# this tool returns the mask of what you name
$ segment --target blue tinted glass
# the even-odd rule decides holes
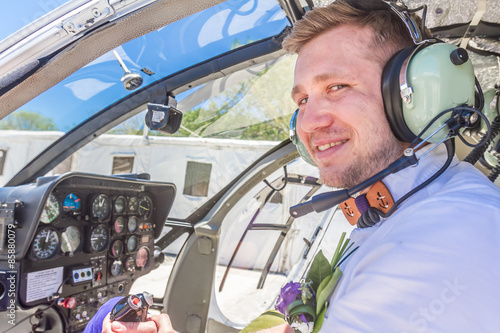
[[[0,41],[18,30],[57,8],[70,0],[23,0],[21,1],[2,1],[2,10],[0,14]]]
[[[140,73],[144,80],[142,88],[166,76],[235,48],[279,33],[289,23],[275,0],[230,0],[193,15],[129,42],[116,49],[128,69],[134,73]],[[125,89],[120,79],[125,74],[112,52],[108,52],[25,105],[18,110],[37,113],[53,122],[57,130],[66,132],[100,110],[131,93],[131,91]]]

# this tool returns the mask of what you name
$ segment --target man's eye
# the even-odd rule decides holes
[[[303,98],[302,98],[298,100],[297,104],[300,105],[307,103],[308,99],[307,97]]]
[[[345,87],[346,87],[346,85],[340,84],[335,84],[337,85],[330,86],[329,89],[333,91],[339,90]]]

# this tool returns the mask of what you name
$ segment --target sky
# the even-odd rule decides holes
[[[0,11],[0,40],[2,40],[26,25],[30,23],[70,0],[7,0],[2,2],[2,11]]]

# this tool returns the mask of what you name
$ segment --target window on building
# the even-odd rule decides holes
[[[0,175],[3,175],[5,161],[6,161],[7,150],[3,149],[0,149]]]
[[[112,174],[125,174],[132,173],[133,169],[134,161],[134,156],[113,156],[113,161]]]
[[[203,163],[188,161],[187,164],[185,180],[184,185],[184,189],[183,193],[186,195],[199,196],[208,196],[208,191],[209,185],[212,165],[208,163]]]

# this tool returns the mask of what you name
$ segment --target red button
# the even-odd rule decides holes
[[[97,272],[96,277],[96,281],[100,281],[102,278],[102,273],[101,272]]]
[[[133,305],[138,305],[140,303],[140,299],[136,297],[132,299],[132,302],[135,304]]]
[[[66,308],[71,309],[75,307],[76,303],[76,299],[73,297],[67,297],[63,302],[62,306]]]

